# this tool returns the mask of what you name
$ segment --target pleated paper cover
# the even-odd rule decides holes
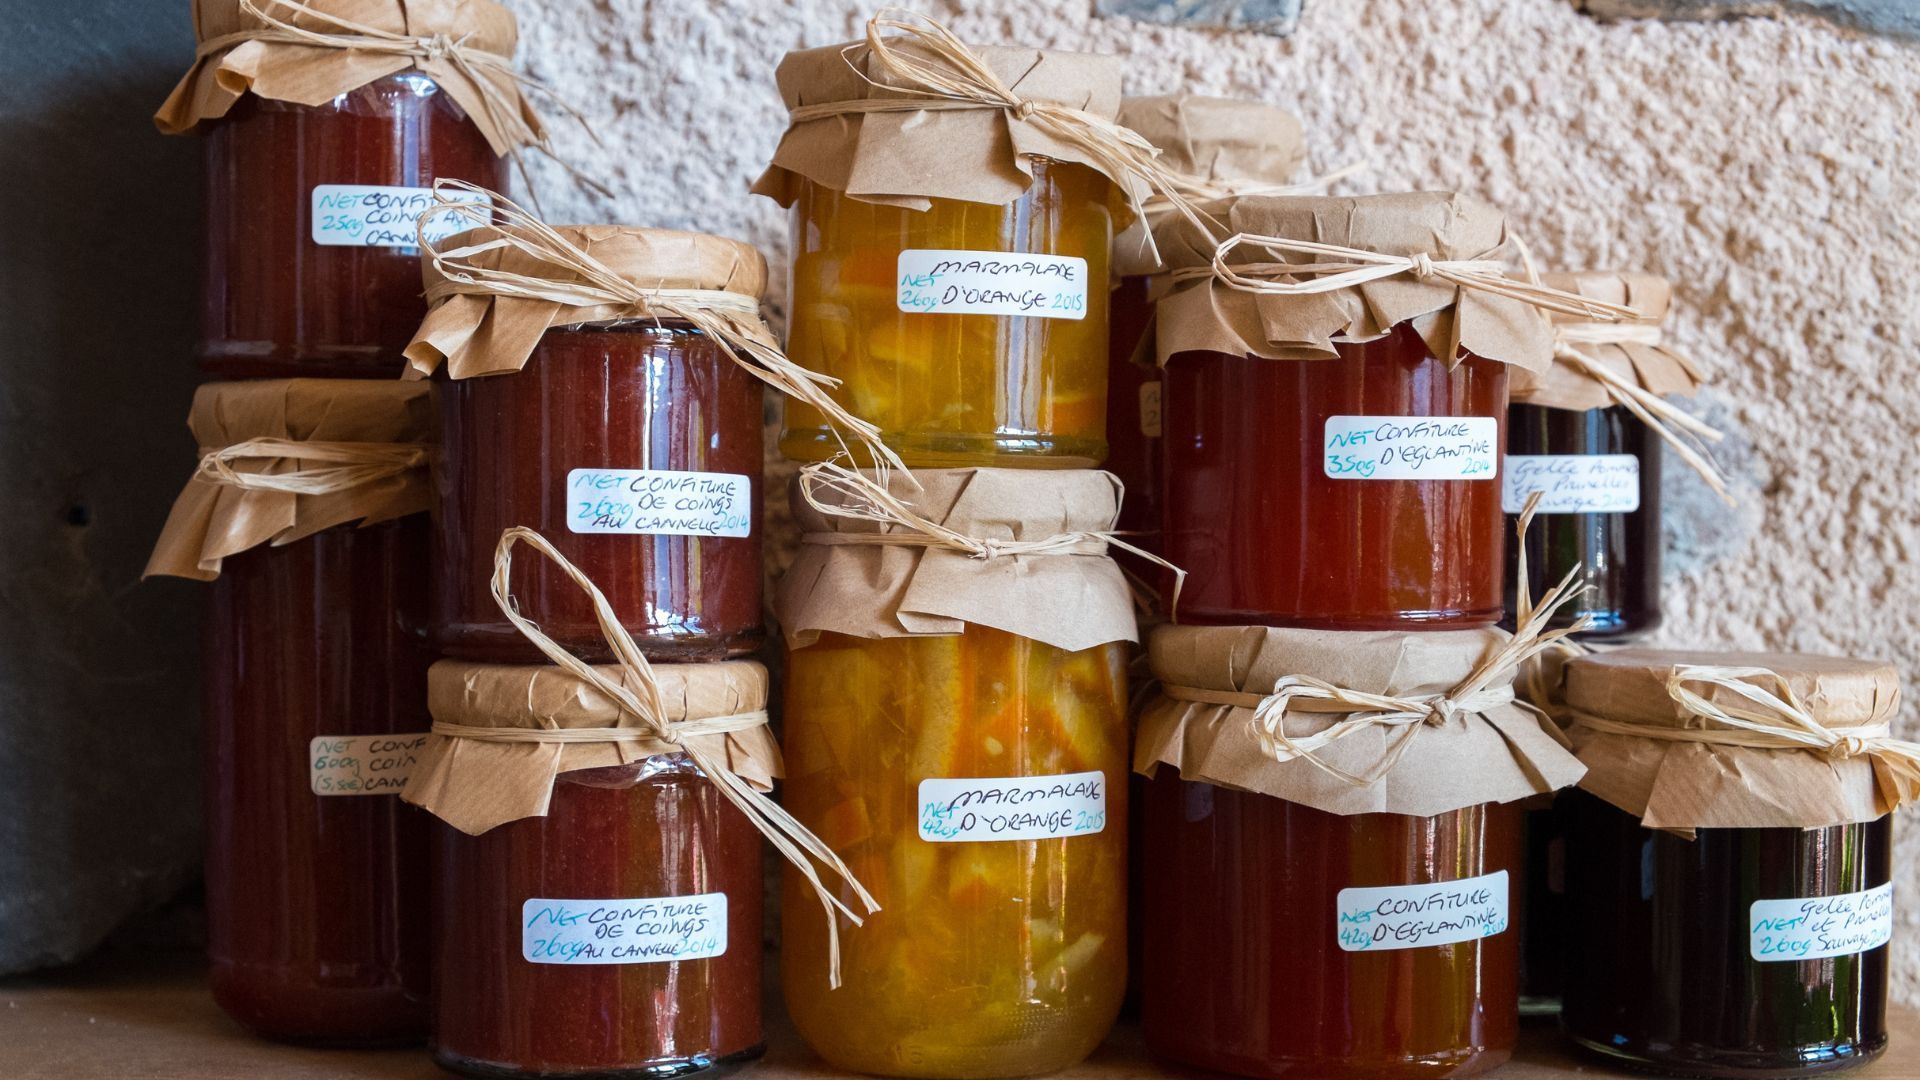
[[[1656,395],[1692,395],[1704,379],[1699,369],[1683,354],[1661,341],[1573,342],[1573,346],[1625,379]],[[1659,328],[1671,307],[1671,287],[1665,279],[1649,274],[1605,272],[1543,273],[1543,284],[1591,298],[1629,305],[1645,315],[1636,325]],[[1512,402],[1569,410],[1587,410],[1616,404],[1601,381],[1564,362],[1556,362],[1540,373],[1518,368],[1509,381]],[[1580,323],[1576,317],[1555,314],[1552,321],[1561,326]]]

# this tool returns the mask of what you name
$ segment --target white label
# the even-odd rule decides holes
[[[677,898],[616,900],[529,899],[522,904],[523,958],[531,963],[583,965],[652,963],[705,959],[724,955],[728,944],[727,895],[712,893]]]
[[[429,737],[424,733],[319,737],[311,739],[308,763],[312,793],[324,796],[397,794],[405,785],[419,753]]]
[[[1551,514],[1590,513],[1624,513],[1638,510],[1640,502],[1640,459],[1630,454],[1598,455],[1508,455],[1505,459],[1503,474],[1503,506],[1506,513],[1521,514],[1529,497],[1537,490],[1544,493],[1536,512]]]
[[[654,470],[575,469],[568,472],[568,528],[573,533],[683,535],[721,537],[745,537],[751,534],[752,501],[749,477],[735,474]]]
[[[1893,886],[1891,882],[1874,889],[1829,897],[1755,901],[1751,907],[1750,953],[1754,960],[1763,962],[1808,960],[1856,954],[1889,944],[1894,927]]]
[[[1509,925],[1509,890],[1506,870],[1487,875],[1433,884],[1341,889],[1337,898],[1338,944],[1343,951],[1375,951],[1446,945],[1477,940],[1503,932]]]
[[[437,203],[433,188],[362,185],[322,184],[312,189],[310,206],[311,238],[315,243],[326,246],[377,247],[417,249],[418,220]],[[474,226],[474,222],[460,214],[450,212],[432,215],[425,230],[428,240],[435,243]],[[443,193],[445,201],[470,204],[490,204],[490,198],[482,193],[453,190]]]
[[[1162,385],[1160,380],[1156,379],[1141,384],[1139,391],[1140,429],[1142,435],[1147,438],[1161,438],[1163,428],[1162,405]]]
[[[917,792],[921,809],[918,832],[922,840],[934,842],[970,842],[1050,839],[1100,833],[1106,824],[1106,779],[1099,771],[1054,776],[994,779],[922,779]]]
[[[1325,421],[1324,472],[1328,478],[1386,480],[1491,480],[1497,473],[1498,422],[1491,417],[1448,417],[1332,416]]]
[[[908,249],[898,254],[898,310],[913,313],[941,313],[1081,319],[1086,316],[1088,293],[1087,264],[1083,258],[1034,254],[955,250]]]

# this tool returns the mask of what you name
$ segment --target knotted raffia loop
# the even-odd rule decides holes
[[[811,884],[829,921],[829,973],[831,987],[840,985],[837,912],[859,926],[863,916],[828,889],[815,863],[823,865],[849,886],[869,915],[880,910],[877,902],[853,874],[845,862],[780,805],[732,772],[723,760],[707,752],[691,736],[704,733],[699,720],[671,720],[652,668],[600,589],[536,531],[519,526],[504,531],[497,547],[491,592],[504,615],[548,659],[618,704],[624,714],[638,720],[641,734],[677,746]],[[590,597],[598,624],[623,677],[618,682],[567,651],[521,613],[510,591],[512,552],[518,543],[525,543],[555,564]]]
[[[865,40],[842,51],[859,79],[892,95],[798,105],[789,109],[792,124],[853,114],[989,109],[1003,111],[1011,123],[1031,123],[1062,144],[1073,149],[1121,186],[1131,210],[1144,218],[1146,200],[1156,194],[1178,215],[1212,233],[1211,219],[1194,205],[1186,193],[1187,181],[1159,160],[1159,151],[1141,135],[1107,117],[1057,102],[1020,97],[983,59],[939,21],[904,9],[886,6],[868,20]],[[883,83],[860,71],[851,54],[863,47],[891,81]]]
[[[864,533],[810,532],[802,536],[803,544],[903,546],[952,549],[982,561],[1016,556],[1107,555],[1109,546],[1118,547],[1170,570],[1176,578],[1170,613],[1176,611],[1186,572],[1160,556],[1126,542],[1116,532],[1102,530],[1065,532],[1037,540],[1008,540],[970,536],[927,518],[889,490],[883,477],[878,481],[834,462],[817,462],[804,467],[797,478],[798,487],[804,501],[821,515],[874,522],[900,531]],[[820,498],[824,491],[839,496],[838,501]]]
[[[432,447],[425,444],[307,441],[272,438],[257,438],[203,452],[195,477],[203,481],[249,490],[277,491],[303,495],[326,495],[358,488],[426,467]],[[233,467],[235,462],[251,460],[297,460],[305,462],[331,462],[333,467],[297,469],[275,473],[242,471]]]
[[[1665,681],[1667,693],[1687,714],[1681,726],[1629,722],[1583,712],[1577,716],[1580,724],[1591,731],[1657,740],[1765,750],[1796,750],[1814,753],[1835,761],[1864,757],[1869,758],[1893,808],[1920,797],[1920,743],[1896,739],[1888,722],[1833,728],[1822,722],[1782,674],[1765,667],[1676,664]],[[1716,701],[1696,691],[1695,686],[1719,688],[1735,696],[1735,702]]]
[[[798,365],[785,356],[762,318],[757,298],[722,289],[652,287],[621,273],[504,196],[464,181],[442,179],[435,183],[437,201],[418,221],[418,238],[425,264],[439,280],[430,280],[425,293],[431,306],[459,296],[520,298],[581,310],[584,318],[553,323],[630,319],[672,320],[687,323],[720,345],[736,363],[767,385],[822,412],[843,452],[849,453],[848,437],[865,447],[878,469],[906,469],[900,458],[883,443],[879,427],[854,416],[830,396],[840,380]],[[521,273],[483,264],[475,257],[495,252],[513,252],[530,260],[540,273]],[[428,224],[448,214],[473,227],[448,239],[449,248],[430,241]],[[484,195],[490,203],[451,202],[446,192],[466,192]],[[407,352],[413,358],[420,339]]]

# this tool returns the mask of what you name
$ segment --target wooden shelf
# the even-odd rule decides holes
[[[178,953],[149,956],[109,955],[60,972],[0,981],[0,1073],[18,1080],[105,1078],[224,1080],[363,1078],[370,1080],[445,1080],[422,1050],[336,1051],[283,1046],[253,1038],[222,1016],[206,993],[197,957]],[[1499,1080],[1548,1080],[1552,1078],[1634,1076],[1574,1052],[1559,1039],[1551,1022],[1529,1021],[1516,1060],[1491,1075]],[[1123,1025],[1087,1063],[1057,1075],[1068,1080],[1182,1075],[1146,1061],[1137,1031]],[[1878,1060],[1844,1074],[1850,1080],[1915,1080],[1920,1077],[1920,1013],[1896,1009],[1892,1048]],[[776,1017],[766,1058],[742,1076],[777,1080],[838,1076],[816,1060]]]

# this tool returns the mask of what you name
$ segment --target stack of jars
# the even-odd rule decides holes
[[[432,403],[426,386],[396,383],[403,348],[422,316],[415,226],[443,177],[499,186],[506,152],[531,140],[531,116],[512,81],[484,84],[463,58],[509,63],[517,40],[511,12],[487,0],[428,6],[393,0],[330,0],[254,6],[235,0],[197,0],[192,13],[200,54],[154,119],[165,133],[199,132],[207,162],[200,368],[218,380],[199,388],[190,422],[203,460],[172,514],[147,572],[211,580],[204,649],[206,877],[212,988],[220,1007],[244,1025],[270,1037],[317,1044],[362,1045],[414,1041],[426,1034],[428,975],[426,818],[396,797],[426,731],[428,504]],[[392,38],[375,57],[357,49],[367,34]],[[423,45],[434,38],[459,41],[458,56]]]
[[[801,876],[787,873],[782,963],[787,1005],[799,1034],[830,1064],[872,1075],[999,1078],[1051,1071],[1083,1059],[1105,1036],[1124,994],[1128,643],[1137,635],[1126,582],[1107,551],[1121,490],[1097,465],[1106,454],[1108,293],[1115,230],[1128,224],[1132,177],[998,108],[861,111],[908,74],[869,43],[791,53],[777,74],[789,107],[816,111],[793,121],[756,189],[791,209],[793,224],[789,351],[796,363],[841,380],[834,396],[878,429],[894,460],[838,461],[843,444],[812,409],[789,405],[781,450],[808,463],[793,492],[802,548],[782,582],[777,608],[787,642],[786,807],[846,859],[881,909],[842,938],[835,985],[828,936],[806,910]],[[1119,103],[1120,67],[1114,58],[1017,48],[978,48],[980,62],[1016,94],[1111,120]]]

